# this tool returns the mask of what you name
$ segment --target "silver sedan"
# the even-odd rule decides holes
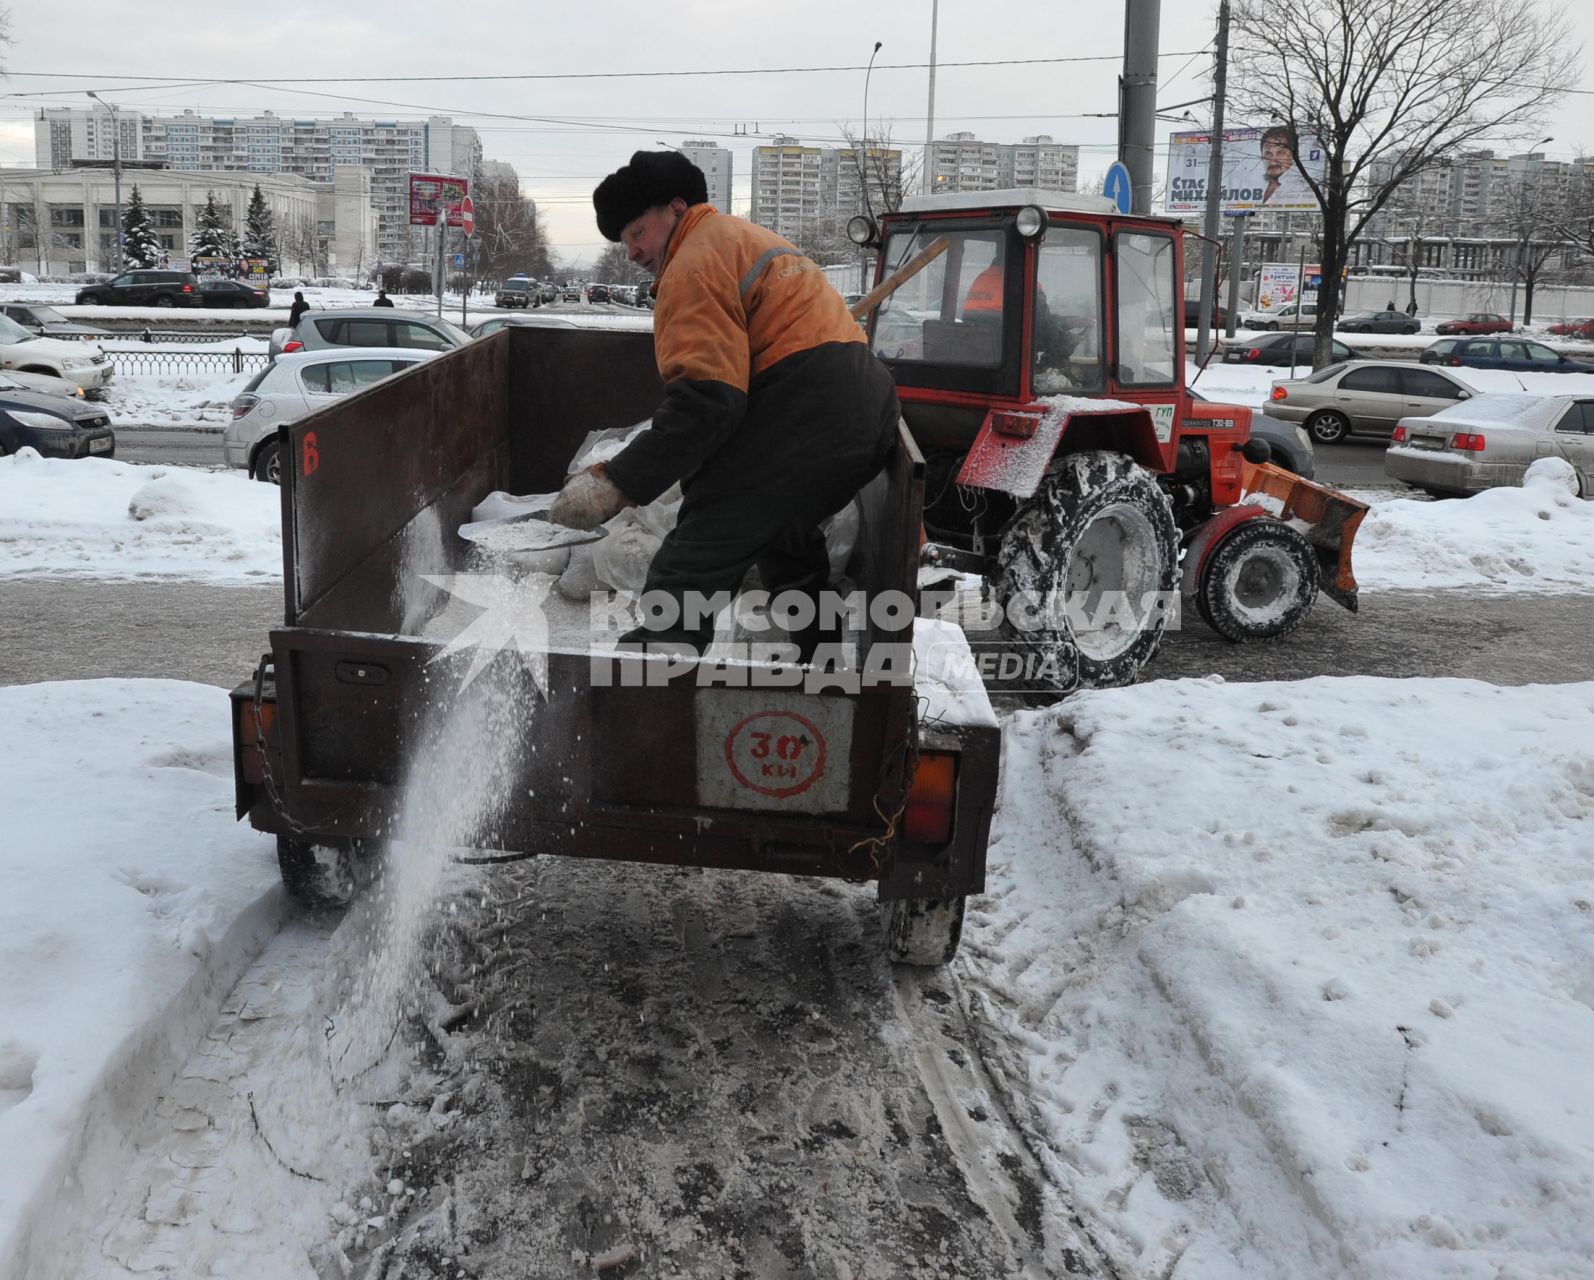
[[[1594,498],[1594,396],[1540,396],[1523,393],[1485,394],[1431,416],[1405,418],[1398,424],[1385,458],[1386,475],[1439,495],[1468,495],[1491,487],[1520,486],[1528,466],[1541,457],[1562,457],[1577,471],[1580,497]]]
[[[1477,395],[1476,390],[1450,372],[1400,361],[1360,361],[1331,365],[1305,378],[1274,381],[1266,412],[1271,416],[1303,424],[1315,444],[1327,445],[1342,442],[1352,434],[1390,435],[1401,418],[1432,415]]]

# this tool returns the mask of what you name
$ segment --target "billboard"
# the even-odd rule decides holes
[[[415,226],[434,226],[438,224],[440,211],[446,210],[447,226],[458,229],[462,226],[461,204],[468,193],[468,180],[458,176],[410,173],[408,177],[409,203],[409,224]]]
[[[1265,311],[1275,310],[1295,302],[1308,303],[1314,302],[1321,283],[1321,269],[1319,264],[1280,263],[1262,263],[1257,276],[1256,308]]]
[[[1324,170],[1324,151],[1316,137],[1296,136],[1285,125],[1266,128],[1225,129],[1223,135],[1223,167],[1220,209],[1226,213],[1266,210],[1315,210],[1319,206],[1300,169],[1306,169],[1320,184]],[[1167,212],[1203,212],[1205,207],[1212,134],[1205,131],[1175,133],[1170,136],[1166,207]],[[1292,139],[1296,141],[1295,153],[1289,145]]]

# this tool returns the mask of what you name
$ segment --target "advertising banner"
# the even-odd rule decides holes
[[[1264,263],[1259,270],[1257,280],[1256,308],[1265,311],[1276,310],[1295,302],[1309,303],[1314,301],[1321,284],[1321,267],[1317,264],[1305,264],[1304,273],[1299,263]]]
[[[1223,136],[1223,173],[1220,209],[1226,213],[1266,210],[1314,210],[1319,206],[1300,170],[1304,169],[1321,183],[1324,169],[1324,151],[1315,137],[1297,137],[1285,126],[1225,130]],[[1212,136],[1210,132],[1183,132],[1170,135],[1166,207],[1167,212],[1204,212]]]
[[[410,173],[409,178],[409,224],[416,226],[437,226],[440,213],[446,212],[447,227],[458,228],[462,226],[461,205],[468,193],[468,180],[458,176]]]

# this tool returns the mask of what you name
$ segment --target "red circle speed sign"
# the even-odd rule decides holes
[[[724,740],[724,756],[733,778],[742,786],[766,796],[784,798],[801,794],[813,786],[825,772],[827,745],[823,734],[811,720],[792,712],[771,709],[749,715],[732,728]]]
[[[474,231],[474,209],[472,199],[468,195],[461,201],[461,223],[463,232],[467,237],[472,235]]]

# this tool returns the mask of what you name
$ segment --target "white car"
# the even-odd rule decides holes
[[[1491,487],[1520,486],[1530,465],[1542,457],[1563,457],[1576,471],[1579,496],[1594,500],[1594,395],[1546,396],[1512,392],[1481,395],[1428,416],[1403,418],[1396,427],[1384,460],[1386,475],[1441,496],[1474,494]]]
[[[39,337],[6,316],[0,315],[0,370],[53,376],[90,395],[100,394],[113,377],[113,369],[105,352],[97,343]]]
[[[1238,327],[1249,330],[1276,331],[1283,329],[1301,329],[1315,327],[1317,310],[1315,303],[1305,304],[1292,304],[1270,311],[1252,311],[1243,313],[1239,318]]]
[[[439,354],[412,348],[340,347],[285,354],[253,377],[232,402],[232,418],[223,431],[224,456],[228,465],[246,469],[252,478],[280,484],[280,461],[276,433],[279,426],[291,424],[351,393],[360,390]]]

